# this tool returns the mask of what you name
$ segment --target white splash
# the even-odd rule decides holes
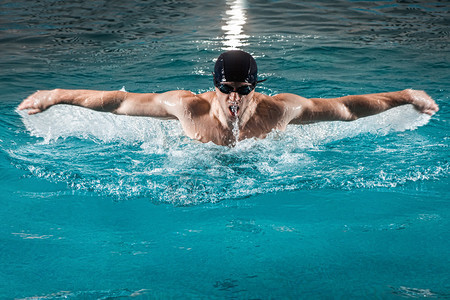
[[[239,125],[238,108],[235,106],[231,106],[230,109],[231,109],[233,114],[235,117],[235,119],[232,124],[232,132],[234,139],[233,143],[231,144],[235,145],[238,143],[240,134]]]
[[[159,202],[169,202],[178,205],[188,205],[232,199],[263,193],[292,190],[331,187],[348,189],[393,186],[410,181],[438,178],[448,172],[449,165],[412,166],[396,159],[387,163],[396,165],[383,166],[383,162],[393,156],[385,151],[376,154],[379,158],[375,161],[364,156],[374,154],[361,149],[361,154],[352,161],[352,143],[340,143],[341,150],[335,151],[326,147],[328,143],[361,135],[384,135],[394,132],[414,129],[427,123],[430,117],[416,112],[412,106],[403,106],[378,115],[351,122],[326,122],[302,126],[290,125],[285,132],[274,131],[265,139],[249,139],[237,142],[234,148],[219,146],[210,142],[205,144],[190,139],[185,136],[178,121],[164,121],[141,117],[119,116],[107,113],[102,113],[74,106],[57,105],[42,113],[30,116],[25,111],[18,111],[28,131],[34,136],[43,138],[43,142],[26,144],[7,151],[16,166],[29,172],[34,176],[55,182],[65,182],[72,189],[92,192],[124,199],[136,197],[147,197]],[[232,133],[237,140],[239,133],[237,117]],[[397,151],[408,151],[400,140],[400,145],[393,145]],[[363,160],[364,168],[358,168],[359,160]],[[320,154],[325,150],[325,158]]]
[[[300,126],[290,125],[285,133],[294,135],[301,139],[305,139],[310,141],[314,144],[323,144],[342,139],[354,137],[363,134],[386,135],[392,132],[402,132],[408,130],[413,130],[428,123],[431,117],[429,115],[420,113],[414,109],[412,105],[404,105],[389,110],[380,114],[359,119],[355,121],[347,122],[323,122]]]
[[[23,122],[32,136],[44,138],[45,142],[69,137],[94,138],[106,142],[118,140],[132,143],[137,141],[146,142],[164,139],[169,136],[183,137],[183,129],[177,120],[161,120],[150,118],[117,115],[99,112],[75,106],[63,105],[58,105],[50,108],[46,112],[30,116],[24,111],[17,111],[22,117]],[[380,114],[349,122],[324,122],[306,125],[288,125],[286,132],[279,132],[269,135],[269,140],[281,135],[294,138],[302,144],[324,144],[334,141],[357,136],[363,134],[385,135],[394,132],[399,132],[407,130],[413,130],[428,123],[430,119],[429,115],[419,113],[410,104],[392,109]],[[237,138],[239,134],[238,117],[233,124],[233,135]]]
[[[32,136],[40,137],[44,138],[45,143],[62,138],[73,137],[77,137],[85,139],[94,138],[105,142],[109,142],[118,140],[131,143],[138,141],[158,140],[163,139],[168,136],[183,136],[183,131],[179,122],[172,120],[168,120],[162,121],[157,119],[119,115],[108,113],[99,112],[80,107],[67,105],[59,105],[48,108],[48,110],[42,113],[30,116],[24,111],[18,111],[27,129]]]

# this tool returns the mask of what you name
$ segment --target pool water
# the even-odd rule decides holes
[[[122,298],[163,299],[274,299],[371,298],[450,298],[450,247],[448,85],[450,81],[449,4],[444,1],[249,1],[241,0],[217,2],[202,0],[198,1],[131,2],[103,1],[50,2],[8,1],[0,2],[0,85],[0,179],[0,299],[111,299]],[[22,99],[37,90],[58,88],[160,92],[181,88],[199,93],[212,90],[212,70],[216,56],[227,49],[241,49],[252,53],[258,62],[260,79],[269,79],[257,87],[257,91],[272,95],[286,91],[312,98],[394,91],[409,88],[428,91],[441,108],[432,118],[418,113],[409,105],[352,122],[327,122],[301,126],[289,126],[285,132],[273,132],[264,140],[248,139],[232,148],[197,142],[185,137],[178,122],[113,115],[65,105],[54,106],[42,114],[30,116],[15,109]]]

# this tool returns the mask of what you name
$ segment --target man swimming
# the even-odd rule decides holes
[[[121,91],[68,90],[58,89],[47,91],[38,91],[27,98],[19,105],[18,110],[29,109],[28,114],[35,114],[43,111],[56,104],[67,104],[80,106],[94,110],[124,115],[153,117],[163,119],[179,119],[186,135],[193,139],[203,142],[212,142],[219,145],[233,145],[237,139],[241,140],[251,138],[263,138],[273,130],[284,130],[288,124],[304,124],[322,121],[350,121],[379,113],[400,105],[411,104],[420,112],[431,115],[438,111],[438,106],[425,92],[408,89],[402,91],[372,94],[347,96],[329,99],[316,98],[308,99],[294,94],[284,93],[270,96],[255,92],[255,88],[258,82],[256,62],[250,54],[239,50],[232,50],[221,54],[216,61],[214,73],[215,90],[199,94],[184,90],[176,90],[163,93],[132,93]],[[232,130],[237,126],[239,130]]]

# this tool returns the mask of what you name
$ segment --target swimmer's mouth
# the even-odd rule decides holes
[[[239,107],[238,105],[230,105],[229,108],[230,114],[235,117],[238,115]]]

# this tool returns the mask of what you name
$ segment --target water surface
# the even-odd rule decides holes
[[[1,223],[0,232],[0,294],[1,298],[94,299],[127,297],[150,298],[288,298],[448,298],[450,293],[448,157],[449,5],[443,1],[315,1],[298,3],[294,1],[176,1],[123,3],[115,1],[37,2],[3,1],[0,5],[0,112]],[[197,142],[185,137],[178,122],[112,115],[61,105],[33,117],[15,109],[22,99],[37,89],[78,88],[140,92],[161,92],[173,89],[187,89],[198,93],[211,90],[214,59],[223,51],[236,47],[254,54],[262,78],[268,78],[257,90],[271,95],[286,91],[308,97],[331,97],[399,90],[410,88],[426,90],[438,103],[441,110],[431,118],[406,105],[356,122],[329,122],[304,126],[289,126],[286,132],[273,132],[266,140],[246,140],[231,148]]]

